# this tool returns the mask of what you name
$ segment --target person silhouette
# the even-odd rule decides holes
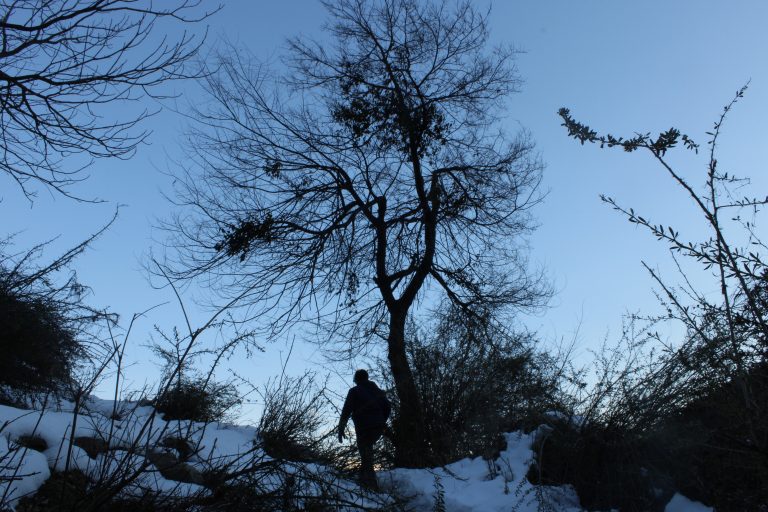
[[[345,436],[345,428],[351,415],[354,424],[357,444],[361,460],[360,483],[369,488],[377,490],[378,486],[374,470],[373,451],[374,445],[383,434],[391,411],[391,406],[384,392],[373,382],[369,380],[369,376],[366,370],[360,369],[355,372],[353,379],[355,386],[349,390],[342,411],[338,429],[338,439],[341,444]]]

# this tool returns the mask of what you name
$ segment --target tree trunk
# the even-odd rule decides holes
[[[405,346],[405,328],[406,312],[390,312],[390,329],[388,339],[388,358],[400,405],[397,418],[395,420],[395,465],[399,467],[423,467],[429,463],[429,445],[425,428],[423,408],[407,358]]]

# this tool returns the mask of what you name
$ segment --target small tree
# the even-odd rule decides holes
[[[198,9],[203,0],[179,0],[159,2],[148,0],[0,0],[0,170],[17,183],[28,198],[34,195],[30,181],[66,194],[67,186],[82,179],[83,166],[62,166],[64,158],[73,154],[84,154],[92,158],[130,156],[148,133],[132,129],[150,113],[145,110],[116,119],[113,112],[106,112],[110,105],[122,101],[134,101],[146,95],[156,95],[156,86],[168,80],[189,76],[184,64],[197,53],[201,42],[185,32],[174,40],[161,36],[164,20],[187,23],[198,20],[208,15]]]
[[[189,146],[199,169],[186,169],[179,202],[195,209],[199,215],[183,216],[177,226],[182,254],[176,277],[212,276],[224,290],[246,291],[248,311],[276,332],[303,320],[325,328],[324,339],[342,341],[351,354],[365,349],[370,341],[383,341],[401,407],[401,419],[411,433],[398,447],[398,462],[404,465],[425,464],[426,442],[421,402],[407,358],[404,331],[407,317],[424,298],[442,295],[468,312],[487,304],[523,308],[539,306],[545,294],[538,279],[529,276],[517,239],[531,228],[530,209],[540,201],[538,190],[542,167],[527,136],[509,137],[497,129],[504,98],[519,85],[511,49],[487,50],[488,22],[469,2],[417,2],[413,0],[344,0],[324,3],[333,19],[326,28],[331,40],[323,43],[295,39],[290,42],[289,76],[277,79],[249,63],[241,50],[229,48],[205,83],[212,98],[211,109],[194,113],[203,126],[194,132]]]

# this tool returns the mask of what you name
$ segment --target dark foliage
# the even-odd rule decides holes
[[[670,472],[676,487],[687,496],[702,502],[714,505],[719,511],[768,510],[768,456],[764,449],[768,442],[768,366],[764,363],[749,370],[746,380],[734,380],[693,401],[681,410],[678,415],[665,419],[654,439],[658,447],[669,446]],[[746,382],[748,386],[753,409],[744,407],[742,386]]]
[[[536,459],[527,476],[533,484],[552,485],[572,484],[576,490],[582,505],[588,510],[653,511],[662,511],[672,495],[671,481],[668,475],[657,473],[657,468],[649,463],[660,461],[648,450],[658,450],[661,446],[646,442],[640,437],[624,430],[593,424],[578,427],[564,420],[556,421],[551,420],[535,445]]]
[[[488,313],[481,316],[464,314],[459,308],[449,307],[439,312],[434,326],[412,327],[408,347],[409,360],[414,370],[414,376],[425,410],[425,425],[431,440],[431,457],[436,463],[444,464],[466,457],[482,456],[493,459],[504,446],[503,433],[534,426],[539,420],[540,412],[560,408],[560,369],[556,360],[534,349],[535,341],[531,334],[523,332],[511,332],[503,327]],[[410,435],[397,420],[398,405],[396,401],[393,428],[393,438]]]
[[[263,450],[273,458],[294,461],[319,462],[329,454],[323,448],[323,437],[328,438],[321,433],[326,412],[323,407],[326,403],[322,388],[317,388],[312,374],[308,373],[296,378],[285,377],[266,385],[262,393],[263,409],[259,424],[259,432]]]
[[[84,302],[88,289],[79,283],[75,274],[70,268],[72,261],[88,247],[108,226],[46,265],[37,263],[47,243],[41,244],[23,253],[11,253],[11,240],[0,242],[0,350],[4,356],[0,358],[0,382],[3,386],[2,394],[5,401],[23,400],[23,396],[38,392],[62,393],[73,383],[74,375],[79,366],[98,350],[94,345],[97,325],[102,321],[115,322],[115,316],[91,308]]]
[[[74,470],[65,472],[54,472],[51,476],[38,490],[34,495],[25,497],[20,500],[16,508],[17,512],[69,512],[75,510],[87,496],[89,481],[86,475],[80,471]]]
[[[128,498],[114,498],[102,501],[100,498],[102,494],[112,494],[111,490],[89,480],[87,476],[77,469],[64,472],[54,472],[35,494],[21,498],[16,508],[16,512],[186,512],[196,505],[192,500],[179,497],[172,499],[162,498],[153,493],[148,492],[143,496]]]
[[[768,476],[768,462],[765,455],[751,439],[768,439],[768,417],[746,412],[741,404],[739,385],[735,382],[730,382],[695,399],[673,412],[645,415],[646,428],[622,426],[606,423],[607,416],[579,425],[562,420],[549,422],[550,429],[539,440],[536,447],[537,459],[528,476],[533,484],[557,485],[568,483],[574,485],[583,506],[590,510],[617,509],[623,511],[662,511],[674,492],[678,491],[690,498],[716,507],[718,511],[764,510],[760,506],[768,503],[768,490],[764,484]],[[758,404],[768,404],[768,374],[764,366],[753,369],[750,376],[753,396]],[[606,413],[627,419],[633,407],[640,408],[646,406],[638,396],[632,401],[623,401]]]
[[[60,389],[72,380],[73,367],[83,356],[83,349],[76,337],[76,331],[72,329],[66,317],[56,304],[40,296],[19,296],[9,289],[0,287],[0,350],[4,354],[0,361],[0,384],[22,391],[40,391]]]
[[[153,400],[153,405],[166,421],[175,420],[188,420],[200,422],[223,421],[230,410],[242,402],[234,385],[212,382],[204,378],[184,378],[173,383]]]

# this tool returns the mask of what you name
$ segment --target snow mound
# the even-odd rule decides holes
[[[253,427],[237,427],[216,423],[199,423],[188,421],[165,421],[151,408],[132,402],[114,402],[90,398],[75,415],[73,403],[61,402],[46,410],[28,410],[0,405],[0,503],[14,508],[22,497],[33,493],[50,477],[51,471],[79,470],[95,481],[108,475],[137,475],[134,482],[123,491],[126,496],[141,495],[150,492],[188,496],[202,491],[203,473],[214,468],[239,465],[257,455],[263,460],[269,457],[255,451],[256,431]],[[185,448],[190,453],[182,460],[176,453]]]
[[[519,432],[505,434],[507,447],[495,461],[489,461],[482,458],[463,459],[441,468],[431,469],[397,469],[379,474],[379,481],[383,487],[396,487],[405,495],[410,497],[415,510],[430,511],[438,509],[441,501],[446,512],[486,511],[491,512],[501,511],[536,512],[543,505],[560,512],[577,512],[582,510],[575,492],[570,486],[553,487],[532,485],[527,481],[526,475],[533,460],[534,454],[531,448],[539,432],[535,431],[529,434]]]

